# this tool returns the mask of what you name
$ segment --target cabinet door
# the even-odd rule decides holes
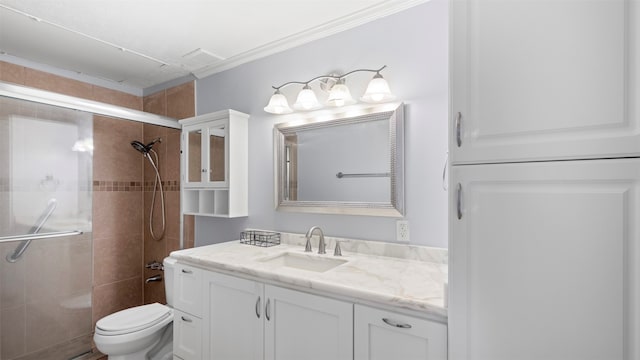
[[[456,0],[452,2],[451,63],[450,151],[453,164],[522,161],[541,159],[570,159],[616,157],[640,154],[640,115],[639,111],[640,57],[640,2],[631,0],[567,1],[506,1]]]
[[[627,360],[640,358],[640,238],[638,228],[640,197],[640,159],[604,160],[502,164],[452,167],[452,192],[450,220],[450,275],[449,321],[450,359],[455,360],[478,359],[505,360],[586,360]]]
[[[224,187],[228,187],[229,161],[229,119],[211,121],[196,125],[185,126],[183,129],[183,151],[185,154],[185,185],[189,186]]]
[[[202,359],[202,345],[201,341],[202,335],[202,321],[201,319],[184,312],[178,310],[174,310],[174,320],[173,327],[174,341],[173,339],[174,354],[184,360],[197,360]]]
[[[184,175],[183,180],[185,184],[197,184],[202,183],[205,170],[203,165],[204,161],[202,157],[203,149],[203,144],[206,136],[201,126],[185,126],[183,129],[183,143],[184,165]]]
[[[447,360],[447,326],[442,324],[356,304],[354,308],[354,360],[379,360],[392,359],[415,360]]]
[[[263,360],[264,328],[263,324],[264,310],[263,285],[256,282],[216,273],[208,272],[206,280],[207,303],[205,312],[204,347],[204,359]]]
[[[208,171],[204,180],[213,186],[224,187],[228,187],[228,174],[229,148],[229,121],[216,121],[209,125],[207,129],[208,140],[206,150],[207,152],[206,157],[208,161],[206,167]]]
[[[328,360],[347,360],[353,358],[353,304],[272,286],[265,285],[265,296],[267,300],[265,316],[265,360]]]

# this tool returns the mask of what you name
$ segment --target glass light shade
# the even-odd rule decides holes
[[[314,110],[320,108],[321,106],[318,101],[316,95],[312,89],[307,85],[305,85],[302,90],[298,94],[296,102],[293,106],[294,109],[299,110],[305,111]]]
[[[396,98],[391,92],[388,83],[378,72],[369,83],[366,90],[365,94],[361,98],[362,101],[370,103],[377,103],[390,101]]]
[[[343,80],[339,80],[339,82],[334,85],[331,89],[328,100],[327,101],[328,105],[337,107],[346,105],[354,103],[355,101],[351,96],[349,88],[345,85]]]
[[[266,112],[274,114],[284,114],[291,113],[293,110],[289,107],[288,102],[285,96],[280,93],[277,89],[276,91],[272,96],[268,104],[264,109]]]

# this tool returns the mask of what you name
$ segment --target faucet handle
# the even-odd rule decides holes
[[[164,270],[163,268],[163,264],[155,260],[153,260],[145,265],[145,268],[148,268],[152,270]]]
[[[340,245],[341,244],[337,241],[334,243],[336,243],[334,251],[334,256],[342,256]]]

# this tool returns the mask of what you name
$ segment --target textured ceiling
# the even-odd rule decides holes
[[[353,27],[427,1],[421,0],[107,0],[0,0],[0,52],[21,59],[110,81],[136,88],[143,89],[190,75],[202,77]]]

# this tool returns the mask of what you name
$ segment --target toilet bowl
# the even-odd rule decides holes
[[[167,360],[172,359],[172,346],[173,336],[172,332],[173,314],[172,304],[173,270],[175,260],[167,258],[163,261],[165,274],[164,279],[168,306],[156,303],[134,307],[117,312],[100,319],[96,324],[94,336],[94,341],[99,351],[107,355],[109,360]]]

